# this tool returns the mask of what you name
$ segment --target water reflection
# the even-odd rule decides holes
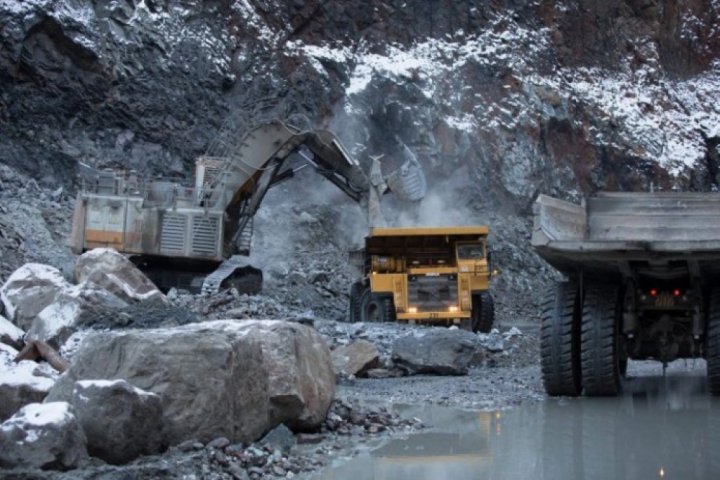
[[[614,398],[549,400],[543,403],[500,412],[473,412],[435,407],[402,407],[403,414],[417,416],[433,426],[432,431],[392,441],[377,449],[337,465],[316,477],[320,479],[399,480],[527,479],[534,478],[551,480],[570,479],[720,479],[720,402],[707,396],[703,371],[699,372],[641,378],[628,382],[625,396]]]

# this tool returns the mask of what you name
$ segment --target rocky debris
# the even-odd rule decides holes
[[[34,403],[26,406],[0,425],[0,466],[7,468],[24,467],[64,470],[76,468],[87,458],[85,437],[70,405],[64,402]]]
[[[365,340],[357,340],[347,345],[339,347],[331,352],[333,365],[336,375],[353,376],[363,376],[369,370],[374,368],[379,365],[379,353],[376,347],[371,343]]]
[[[387,431],[422,428],[422,422],[416,419],[403,419],[392,413],[384,406],[376,410],[364,407],[357,401],[349,401],[341,399],[335,399],[320,432],[332,432],[342,435],[373,435]]]
[[[501,335],[498,329],[492,329],[491,333],[485,334],[480,334],[479,339],[482,344],[489,352],[493,352],[495,353],[503,351],[505,347],[504,340],[512,337],[514,335],[504,336],[506,335]]]
[[[71,402],[77,419],[87,439],[87,449],[89,454],[112,464],[124,464],[140,456],[158,453],[163,450],[162,419],[162,408],[160,396],[134,387],[124,380],[109,381],[105,380],[86,380],[75,383]]]
[[[5,344],[17,349],[22,349],[23,339],[25,332],[16,326],[0,314],[0,343]]]
[[[264,436],[259,443],[263,445],[269,445],[274,449],[278,449],[287,454],[296,444],[296,440],[291,430],[283,424],[280,424]]]
[[[396,341],[393,348],[392,359],[396,365],[412,374],[425,373],[431,373],[443,375],[467,375],[472,360],[480,345],[477,335],[467,331],[458,329],[432,329],[425,332],[405,336]]]
[[[112,249],[97,248],[82,254],[76,262],[74,275],[77,284],[86,284],[95,288],[105,290],[128,303],[142,303],[146,305],[153,305],[166,306],[168,301],[163,293],[129,260],[124,256]]]
[[[51,392],[50,400],[70,399],[74,382],[78,380],[109,379],[124,379],[134,386],[157,394],[162,398],[165,442],[170,445],[177,445],[188,439],[210,440],[222,435],[234,441],[253,441],[281,422],[298,429],[316,428],[324,418],[334,392],[334,377],[327,348],[314,330],[298,324],[278,321],[237,322],[228,320],[161,329],[97,332],[87,337],[74,357],[72,366]]]
[[[0,422],[8,419],[22,407],[28,404],[42,402],[55,383],[58,375],[48,364],[25,360],[14,362],[19,352],[11,347],[0,343]]]

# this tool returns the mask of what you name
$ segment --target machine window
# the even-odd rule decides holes
[[[477,244],[461,244],[457,246],[457,253],[459,259],[481,259],[485,258],[484,244],[479,243]]]

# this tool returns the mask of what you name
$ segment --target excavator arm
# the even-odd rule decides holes
[[[249,254],[252,225],[252,220],[269,189],[274,185],[293,176],[293,170],[285,167],[285,163],[293,153],[298,153],[310,163],[318,173],[335,185],[353,200],[367,208],[371,226],[380,226],[385,223],[379,206],[379,198],[388,189],[380,172],[379,160],[375,158],[370,179],[356,160],[349,154],[335,134],[329,131],[304,131],[283,122],[276,121],[258,127],[245,134],[238,149],[225,159],[218,175],[206,186],[209,193],[203,199],[204,204],[215,208],[224,207],[226,220],[225,231],[225,255],[240,254],[245,255]],[[397,172],[392,176],[401,194],[414,200],[424,196],[424,179],[418,165],[414,167],[415,174],[409,188],[403,183]],[[423,179],[420,186],[417,178]]]

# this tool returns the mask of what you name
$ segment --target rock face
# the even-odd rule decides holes
[[[26,406],[11,418],[0,425],[0,466],[7,468],[28,467],[65,470],[77,467],[87,458],[84,435],[70,405],[64,402],[54,402],[43,404],[35,403]]]
[[[98,381],[89,380],[75,382],[71,403],[87,440],[88,453],[109,463],[116,464],[126,463],[141,455],[158,453],[163,450],[162,437],[162,409],[160,396],[135,388],[124,380],[106,381]]]
[[[98,248],[87,252],[78,258],[75,268],[75,280],[77,284],[86,284],[95,288],[108,291],[117,297],[129,303],[146,303],[152,305],[168,305],[165,295],[131,262],[115,250]]]
[[[336,375],[347,375],[361,376],[368,370],[376,367],[379,363],[379,353],[374,344],[365,340],[357,340],[349,344],[338,348],[332,351],[332,359],[333,365]]]
[[[431,373],[445,375],[463,375],[468,373],[469,366],[476,351],[480,346],[476,335],[464,330],[453,330],[433,329],[425,333],[417,335],[408,335],[397,340],[393,347],[392,358],[396,365],[412,374],[425,373]]]
[[[56,372],[46,364],[40,364],[26,360],[15,363],[13,360],[19,351],[5,345],[0,345],[0,422],[8,419],[22,407],[32,403],[42,402],[55,383],[57,376]]]
[[[71,399],[74,381],[92,379],[124,379],[134,386],[159,395],[162,401],[164,442],[172,446],[193,438],[206,442],[223,435],[235,442],[253,441],[282,421],[300,428],[318,425],[323,419],[334,393],[334,378],[327,348],[318,334],[308,327],[293,323],[266,321],[237,322],[231,321],[217,321],[174,328],[95,333],[88,336],[74,357],[72,368],[60,378],[47,400]]]

